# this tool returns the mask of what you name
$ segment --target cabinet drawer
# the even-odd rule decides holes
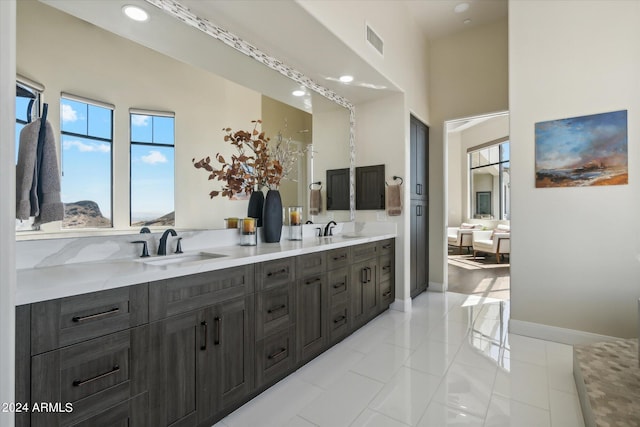
[[[330,304],[332,306],[338,303],[348,300],[349,296],[349,269],[345,267],[340,269],[330,271],[327,273],[329,290]]]
[[[303,255],[297,257],[297,267],[298,277],[306,277],[310,275],[313,275],[327,271],[326,270],[326,252],[317,252],[319,253],[314,253]]]
[[[295,257],[289,257],[291,258],[278,259],[257,264],[256,269],[256,284],[257,290],[264,290],[276,286],[295,281]]]
[[[257,388],[266,385],[286,375],[294,369],[296,361],[295,358],[295,344],[294,340],[295,334],[295,328],[293,327],[258,341],[256,348],[256,371],[257,375],[256,382]]]
[[[135,286],[125,287],[31,304],[31,354],[33,355],[70,345],[143,324],[148,321],[147,295],[148,289],[147,283]]]
[[[345,247],[332,250],[327,252],[327,270],[332,270],[344,267],[347,267],[350,263],[350,247]]]
[[[257,293],[256,314],[256,339],[258,340],[275,332],[281,329],[290,327],[295,321],[294,282],[286,284],[263,291]]]
[[[142,326],[53,351],[32,357],[31,396],[32,404],[43,402],[59,403],[64,407],[68,402],[74,409],[69,412],[32,412],[32,426],[66,426],[74,424],[125,401],[131,397],[146,391],[147,385],[146,357],[148,346],[148,326]]]
[[[357,262],[365,260],[376,257],[378,254],[378,242],[369,243],[353,246],[351,250],[353,262]]]
[[[394,282],[392,280],[380,282],[379,290],[380,294],[379,301],[380,306],[379,307],[379,311],[381,312],[387,309],[391,303],[395,300],[395,289]]]
[[[148,395],[145,393],[117,405],[76,424],[73,424],[72,427],[149,427],[147,414],[148,408]]]
[[[384,281],[391,280],[394,275],[394,270],[393,259],[391,255],[380,256],[379,262],[380,272],[380,281]]]
[[[393,254],[395,246],[395,240],[393,239],[389,239],[382,241],[378,242],[379,249],[378,247],[379,256],[380,255],[389,255]]]
[[[201,309],[226,300],[242,296],[253,291],[254,276],[252,265],[243,266],[158,281],[149,284],[149,320],[153,321],[194,310]]]
[[[349,306],[347,302],[331,307],[329,319],[329,339],[331,344],[335,343],[346,336],[350,329],[350,319]]]

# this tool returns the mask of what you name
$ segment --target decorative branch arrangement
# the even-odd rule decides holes
[[[225,142],[230,142],[236,149],[237,153],[232,154],[229,162],[218,152],[214,159],[221,165],[219,169],[214,168],[211,164],[212,159],[208,156],[198,161],[192,159],[195,168],[209,171],[209,180],[225,181],[221,190],[214,190],[209,193],[211,198],[221,195],[230,199],[237,194],[249,194],[259,188],[266,186],[270,189],[277,189],[282,179],[287,177],[293,170],[300,155],[305,152],[295,148],[291,138],[285,139],[280,131],[275,144],[269,144],[270,140],[261,129],[262,120],[251,120],[254,126],[252,131],[239,130],[235,131],[228,127],[223,129]]]

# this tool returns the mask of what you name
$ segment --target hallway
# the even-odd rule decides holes
[[[495,256],[483,254],[479,254],[475,261],[472,254],[464,252],[460,255],[458,249],[450,247],[448,255],[448,291],[462,294],[506,300],[510,300],[510,260],[507,256],[500,264],[496,263]]]

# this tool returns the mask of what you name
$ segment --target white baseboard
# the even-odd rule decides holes
[[[428,283],[428,287],[427,291],[440,292],[446,292],[446,288],[444,284],[442,283],[429,281]]]
[[[393,310],[404,312],[411,312],[412,310],[412,300],[411,298],[408,298],[404,299],[395,299],[391,304],[389,308]]]
[[[570,329],[519,320],[509,319],[509,332],[514,334],[572,345],[591,344],[591,343],[616,340],[621,338],[592,333],[584,331]]]

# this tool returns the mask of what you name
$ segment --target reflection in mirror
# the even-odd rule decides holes
[[[246,128],[252,119],[263,118],[266,134],[273,139],[279,132],[295,141],[301,148],[309,147],[307,157],[300,160],[293,180],[281,185],[284,206],[304,206],[303,221],[350,220],[351,211],[323,212],[313,218],[308,215],[309,182],[324,181],[326,169],[351,167],[349,110],[319,95],[306,91],[305,96],[295,99],[291,94],[299,85],[230,48],[206,36],[157,10],[152,10],[152,20],[144,25],[127,22],[120,11],[120,2],[85,2],[63,1],[49,2],[55,6],[76,8],[73,12],[95,24],[84,21],[37,1],[23,1],[17,5],[17,73],[44,85],[43,102],[49,103],[49,116],[58,144],[80,149],[80,145],[60,141],[64,112],[60,102],[61,93],[67,93],[113,105],[113,132],[112,136],[110,198],[100,210],[111,213],[114,233],[137,232],[144,221],[166,213],[150,209],[152,199],[145,201],[135,196],[145,192],[144,181],[154,175],[139,176],[134,187],[130,180],[133,176],[136,162],[147,160],[146,166],[163,165],[155,147],[142,144],[133,149],[130,110],[172,112],[175,126],[174,159],[175,227],[179,229],[207,229],[224,228],[224,218],[246,216],[247,201],[208,197],[213,184],[192,166],[192,159],[220,153],[229,154],[231,149],[223,140],[223,127]],[[59,223],[44,224],[40,232],[26,233],[26,238],[65,237]],[[70,170],[71,155],[62,150],[63,174]],[[155,197],[173,197],[168,189]],[[73,197],[63,184],[63,196]],[[100,28],[96,24],[127,37],[125,38]],[[220,75],[240,81],[243,86]],[[102,234],[97,229],[85,233]],[[99,8],[109,8],[109,14]],[[80,197],[91,199],[91,194]]]

